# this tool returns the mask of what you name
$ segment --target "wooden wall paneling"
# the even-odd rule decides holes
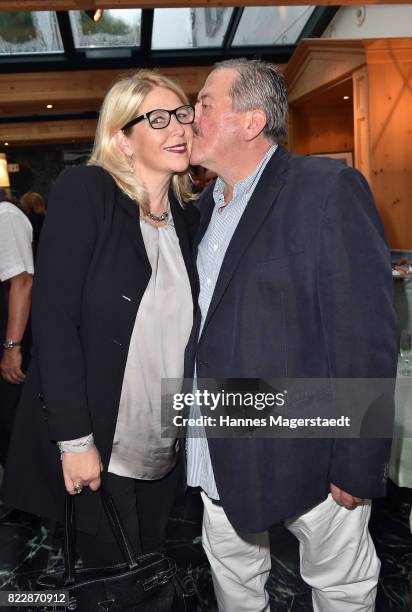
[[[353,71],[365,64],[365,52],[361,41],[357,40],[349,41],[322,39],[306,39],[301,41],[285,69],[285,77],[288,84],[289,99],[290,103],[304,100],[305,96],[311,96],[315,90],[329,89],[332,85],[350,77]]]
[[[353,151],[354,146],[353,135],[353,123],[352,110],[351,106],[329,107],[317,108],[314,104],[313,108],[305,107],[298,109],[294,109],[293,116],[293,132],[294,136],[293,147],[293,152],[303,155],[327,152],[349,151]]]
[[[333,113],[322,115],[322,123],[317,115],[317,104],[322,94],[327,95],[330,88],[334,86],[337,76],[347,70],[353,82],[353,120],[355,164],[367,178],[374,194],[392,248],[412,249],[412,124],[411,120],[412,98],[412,38],[353,41],[302,41],[289,63],[285,73],[292,99],[293,145],[292,150],[304,153],[313,151],[313,145],[319,146],[325,142],[347,143],[341,141],[340,126],[333,127]],[[348,51],[348,58],[337,62],[345,47]],[[310,106],[312,101],[312,112],[303,109]]]
[[[392,248],[412,249],[412,122],[411,118],[412,100],[412,39],[401,39],[397,40],[365,41],[365,45],[368,65],[371,169],[370,178],[379,209],[383,218]]]
[[[295,137],[295,114],[294,109],[292,105],[290,105],[289,108],[288,123],[288,127],[287,142],[284,143],[284,145],[290,152],[294,152],[295,148],[294,149]]]
[[[370,172],[370,145],[369,122],[369,96],[368,69],[364,67],[355,71],[352,76],[353,84],[353,114],[354,136],[354,149],[355,165],[363,174],[367,179],[371,183]]]

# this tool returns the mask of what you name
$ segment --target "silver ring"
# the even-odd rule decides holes
[[[83,484],[82,486],[79,482],[78,484],[74,485],[73,490],[76,494],[81,494],[83,489]]]

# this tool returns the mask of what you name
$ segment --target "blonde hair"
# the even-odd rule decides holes
[[[45,202],[43,198],[40,193],[34,192],[26,192],[20,199],[21,204],[24,210],[28,214],[32,213],[41,214],[45,214]]]
[[[188,98],[180,86],[175,82],[152,70],[142,70],[131,76],[123,77],[113,85],[105,97],[100,112],[92,154],[88,164],[101,166],[110,173],[122,191],[137,202],[144,212],[149,212],[149,205],[148,196],[142,180],[138,179],[134,173],[130,158],[120,150],[114,138],[114,133],[138,114],[138,109],[146,96],[154,87],[161,87],[169,89],[181,99],[183,104],[188,104]],[[180,203],[194,198],[189,171],[182,173],[173,174],[171,185],[174,193]],[[123,132],[127,135],[133,127]]]

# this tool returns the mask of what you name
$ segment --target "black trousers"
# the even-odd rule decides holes
[[[0,377],[0,463],[3,467],[5,466],[9,443],[15,415],[22,390],[23,384],[10,384]]]
[[[158,480],[139,480],[115,475],[110,473],[106,475],[105,485],[113,499],[123,525],[136,554],[138,554],[137,544],[139,531],[141,537],[143,553],[158,551],[162,550],[164,543],[166,525],[174,504],[179,484],[182,478],[182,462],[181,457],[174,469],[164,477]],[[123,557],[104,511],[102,510],[97,535],[91,535],[77,530],[76,537],[77,549],[83,562],[84,567],[95,567],[117,563],[125,561]],[[100,494],[95,491],[94,495]]]

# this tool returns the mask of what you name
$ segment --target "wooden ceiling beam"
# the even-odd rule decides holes
[[[137,70],[101,70],[79,71],[36,73],[6,74],[0,75],[0,114],[19,114],[18,108],[27,108],[26,114],[30,112],[44,112],[44,105],[50,103],[55,106],[53,112],[75,112],[83,104],[82,110],[91,110],[98,109],[103,98],[113,82],[120,76],[135,73]],[[198,67],[164,68],[160,70],[162,74],[179,82],[189,97],[195,96],[202,86],[211,68],[206,66]]]
[[[0,114],[10,117],[10,122],[0,123],[0,148],[3,142],[9,142],[10,146],[45,143],[93,141],[97,121],[93,119],[81,119],[38,121],[33,117],[33,121],[13,122],[13,116],[20,115],[32,116],[48,113],[69,113],[99,109],[102,100],[111,85],[120,75],[133,74],[137,70],[103,70],[10,74],[0,75]],[[193,98],[202,87],[210,68],[206,66],[196,67],[164,68],[159,71],[164,75],[179,81],[188,96]],[[53,111],[47,110],[45,106],[50,103],[54,105]]]
[[[189,0],[155,0],[0,0],[0,11],[25,11],[48,10],[82,10],[100,8],[179,8],[188,7],[192,8],[201,7],[237,7],[260,6],[276,6],[301,5],[303,0]],[[408,0],[364,0],[363,4],[409,4]],[[305,5],[318,5],[331,6],[337,4],[332,0],[305,0]],[[358,5],[360,0],[340,0],[339,6]]]
[[[93,142],[97,121],[92,119],[87,120],[53,121],[42,122],[14,123],[0,124],[0,146],[4,152],[8,150],[2,146],[5,141],[10,147],[21,145],[70,142]]]

